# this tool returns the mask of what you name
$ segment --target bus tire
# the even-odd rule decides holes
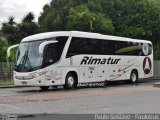
[[[65,81],[65,83],[63,87],[66,89],[72,89],[76,87],[76,76],[74,74],[70,73],[69,72],[66,76]]]
[[[138,74],[136,70],[132,70],[131,74],[130,75],[130,83],[137,83],[138,79]]]
[[[49,89],[49,86],[40,86],[41,90],[45,91]]]

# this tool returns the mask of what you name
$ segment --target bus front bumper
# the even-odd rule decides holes
[[[45,80],[44,76],[38,76],[38,77],[30,79],[18,78],[18,80],[15,76],[14,79],[14,85],[19,86],[45,86]]]

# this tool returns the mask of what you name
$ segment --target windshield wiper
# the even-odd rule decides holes
[[[19,63],[20,64],[16,67],[20,68],[21,70],[19,71],[26,71],[26,68],[29,68],[27,69],[31,68],[32,68],[31,64],[28,57],[28,50],[27,50]],[[28,66],[27,67],[24,65],[28,64]],[[22,68],[23,69],[21,69],[21,68]],[[27,70],[27,71],[28,71],[29,70]]]

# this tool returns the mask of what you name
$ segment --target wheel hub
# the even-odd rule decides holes
[[[71,75],[68,79],[68,84],[71,88],[72,87],[74,83],[74,79]]]
[[[132,74],[131,78],[133,79],[131,80],[135,82],[136,80],[136,74]]]

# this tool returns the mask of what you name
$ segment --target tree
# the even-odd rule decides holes
[[[0,54],[1,58],[0,56],[0,62],[7,62],[8,61],[7,50],[10,45],[11,44],[9,44],[4,40],[0,38]],[[15,49],[11,51],[10,60],[13,61],[16,59],[15,54],[16,49]]]
[[[0,56],[0,62],[6,62],[7,60],[7,49],[9,46],[9,44],[5,41],[0,38],[0,54],[1,58]]]
[[[136,38],[150,38],[151,35],[152,37],[152,30],[155,30],[151,27],[155,27],[155,23],[157,26],[158,24],[157,28],[160,28],[158,27],[159,19],[156,18],[159,17],[160,13],[159,15],[160,8],[155,1],[151,0],[119,0],[117,1],[111,0],[107,1],[103,0],[101,2],[101,4],[103,8],[103,13],[108,16],[112,19],[112,20],[118,35],[125,36]],[[126,28],[129,28],[130,30],[126,30]],[[139,30],[134,30],[135,28]],[[131,30],[131,33],[129,33],[130,31]],[[132,32],[135,31],[136,33]],[[125,29],[126,31],[126,32],[124,31]],[[137,35],[138,34],[140,35]]]
[[[19,24],[18,25],[18,30],[21,36],[21,39],[27,36],[38,33],[39,31],[39,25],[35,22],[34,21],[34,17],[33,13],[29,12],[23,19],[21,23]]]
[[[67,30],[76,30],[85,31],[96,32],[108,34],[112,34],[114,32],[114,28],[112,24],[111,20],[105,17],[104,16],[103,14],[91,12],[86,5],[81,5],[81,6],[74,8],[70,9],[69,15],[68,17],[68,21],[66,26]]]
[[[152,41],[153,42],[154,52],[155,59],[160,59],[160,40],[159,42],[160,36],[160,8],[159,4],[160,5],[159,1],[153,0],[101,0],[102,12],[112,20],[113,25],[115,28],[115,35],[133,38],[142,39],[147,39]]]
[[[50,5],[48,5],[48,4],[43,7],[43,11],[40,16],[38,21],[42,31],[44,32],[48,31],[52,31],[65,30],[66,22],[67,24],[67,19],[66,19],[69,13],[69,9],[78,1],[70,0],[52,0]]]
[[[100,11],[101,7],[100,2],[99,4],[98,0],[76,0],[78,1],[70,0],[52,0],[50,5],[45,5],[43,8],[43,12],[42,12],[40,17],[39,18],[39,22],[41,29],[43,32],[48,31],[70,30],[78,30],[89,31],[105,33],[113,33],[113,29],[112,22],[107,17],[97,11]],[[84,16],[80,16],[82,17],[81,20],[79,14],[84,11],[82,10],[86,10]],[[79,24],[77,26],[76,20]],[[77,15],[76,12],[77,11],[79,12]],[[99,25],[95,25],[94,22],[97,24]],[[75,18],[78,17],[77,19]],[[103,27],[101,26],[104,25]],[[83,26],[84,28],[81,27]],[[72,23],[73,21],[73,25]]]
[[[15,25],[16,24],[14,20],[14,18],[15,17],[11,16],[9,18],[8,24],[11,25]]]
[[[23,18],[22,22],[33,22],[34,18],[34,14],[31,12],[30,12]]]
[[[2,31],[5,36],[10,44],[14,44],[15,43],[17,39],[16,38],[17,29],[17,25],[15,21],[14,22],[14,17],[10,16],[12,17],[9,17],[8,22],[2,23]]]
[[[21,34],[21,39],[27,36],[35,34],[39,32],[39,27],[37,23],[33,22],[23,22],[19,24],[18,25],[18,29],[20,36]]]
[[[40,23],[41,31],[44,32],[49,31],[53,31],[58,30],[56,31],[61,30],[62,30],[62,21],[60,16],[55,14],[55,12],[51,11],[53,12],[49,12],[43,19],[43,21],[42,19]]]
[[[33,13],[29,12],[23,19],[21,23],[17,23],[14,21],[14,17],[9,17],[9,18],[8,22],[3,23],[2,26],[2,31],[5,36],[7,39],[8,43],[12,44],[10,45],[14,44],[19,43],[21,39],[27,36],[38,33],[40,31],[39,29],[39,25],[35,22],[34,21],[34,17]]]

